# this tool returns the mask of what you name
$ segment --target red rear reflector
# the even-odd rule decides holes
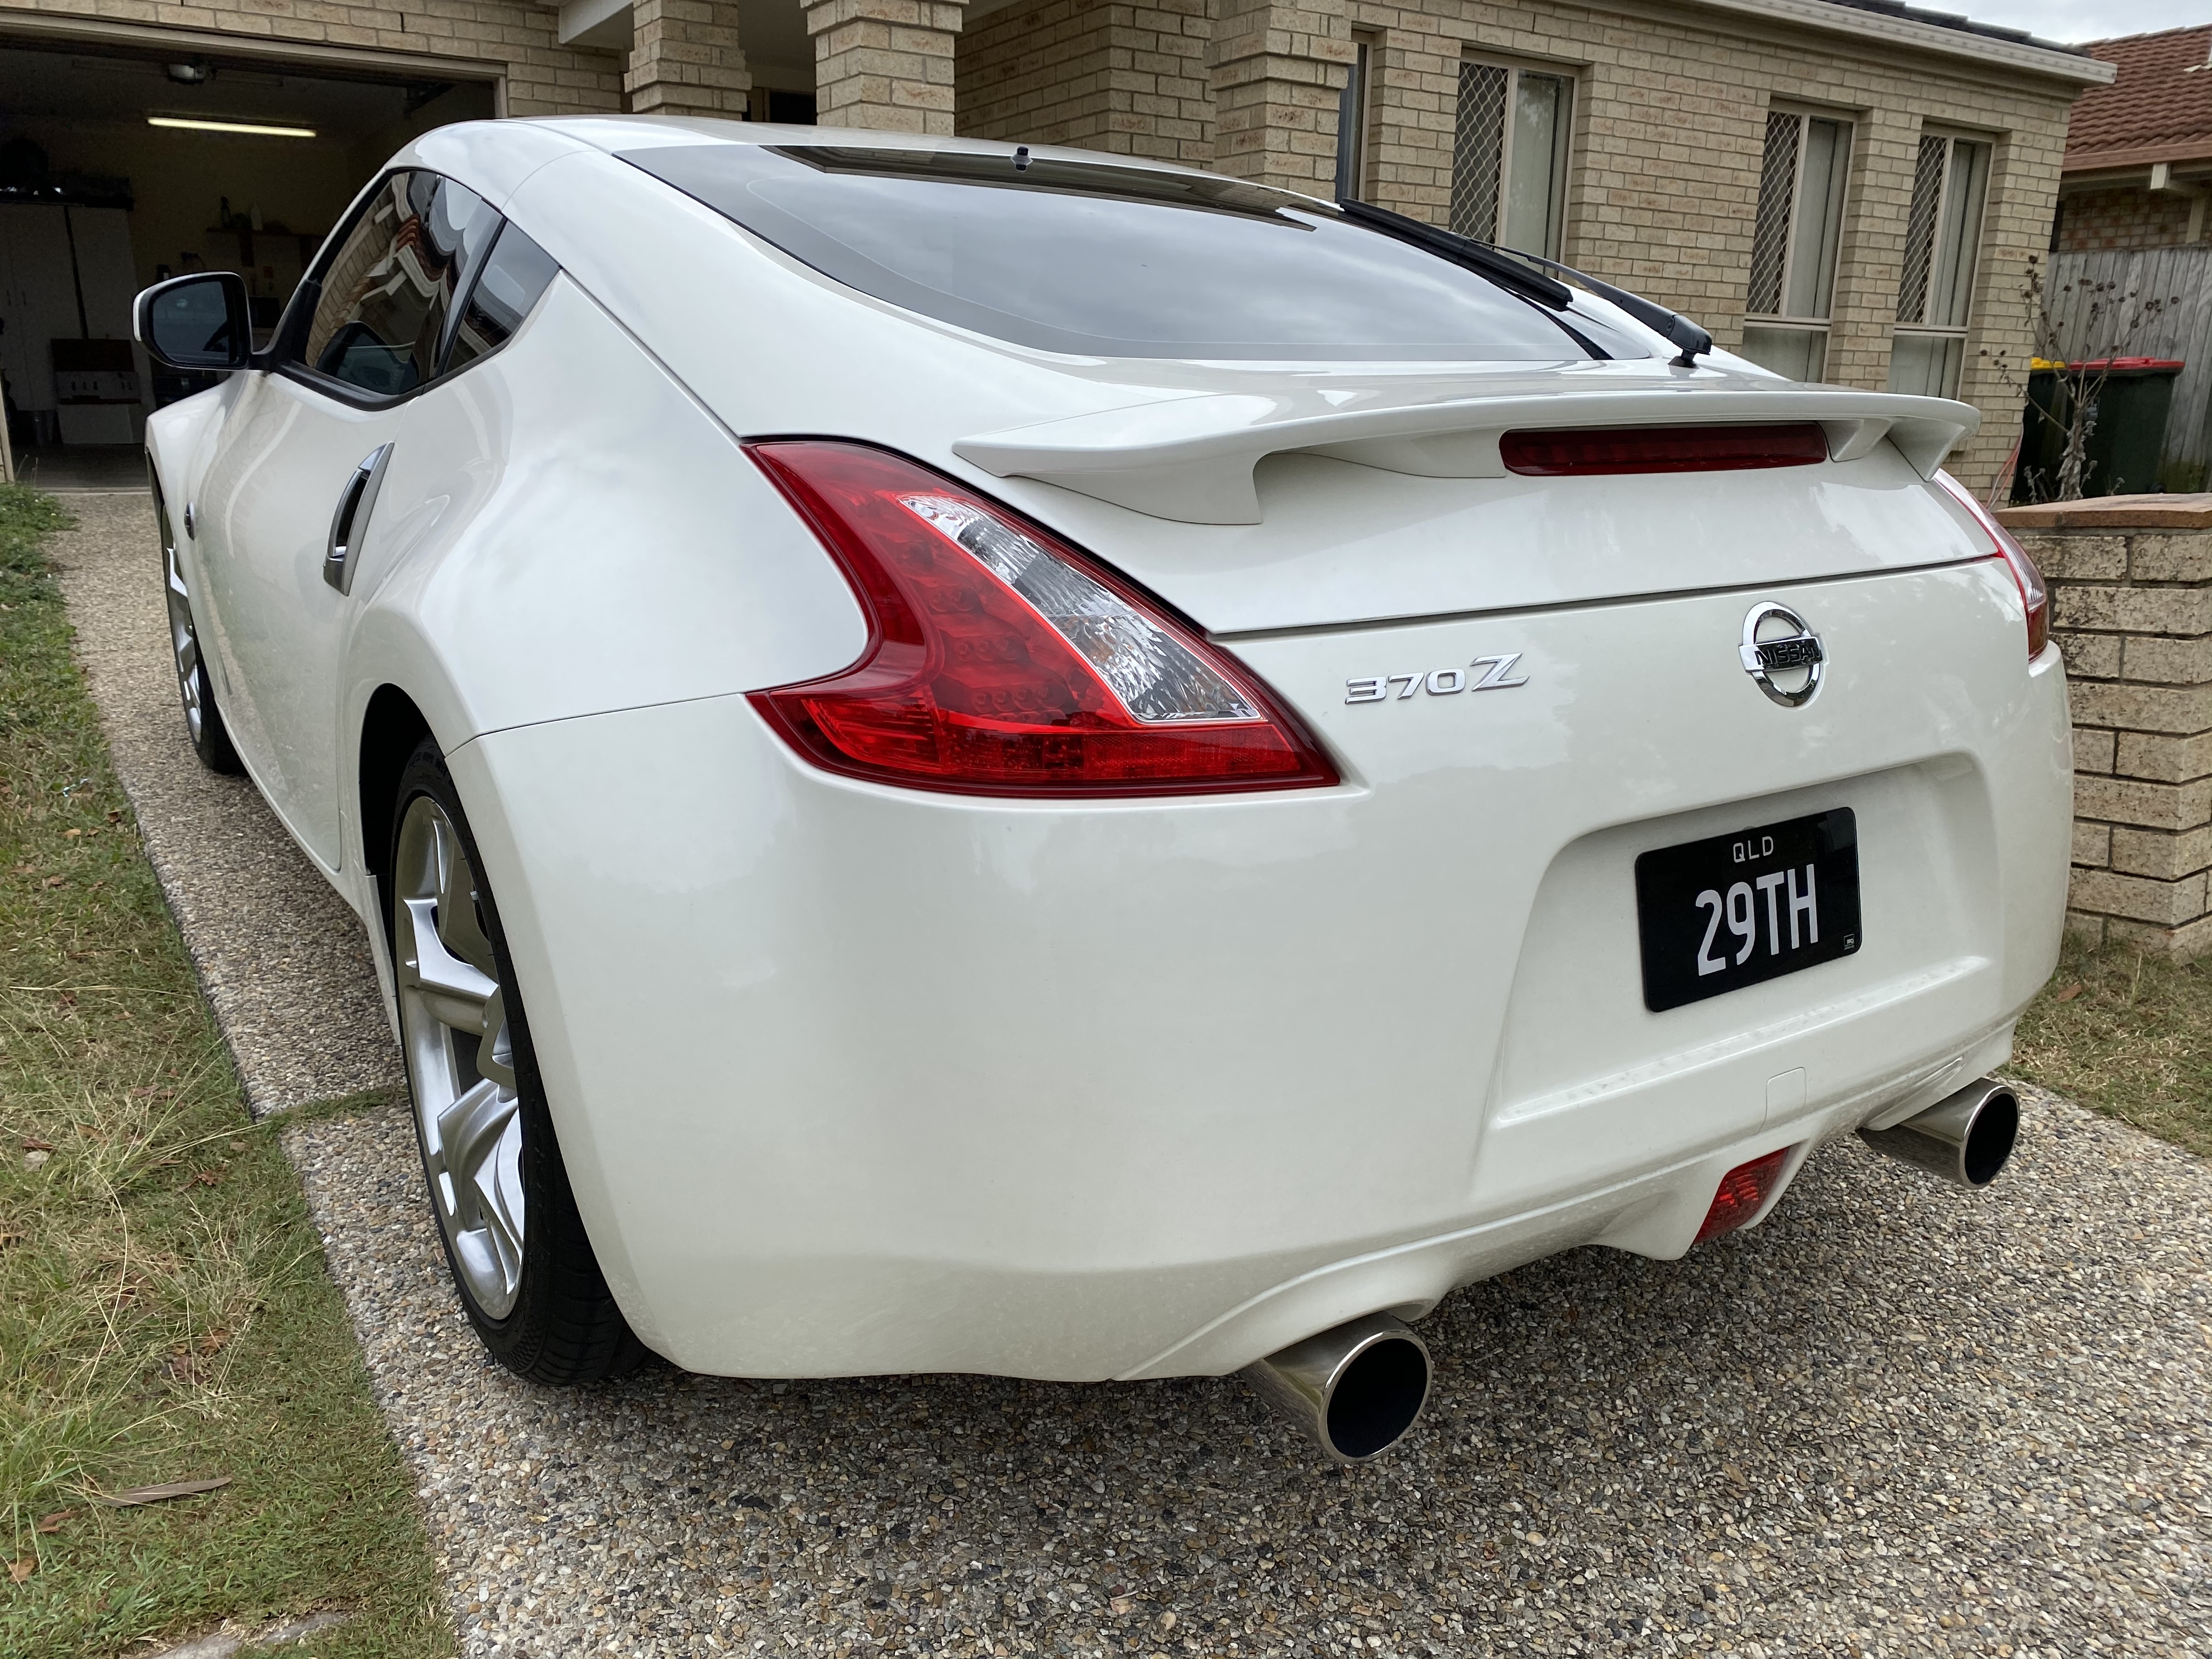
[[[841,565],[870,624],[860,659],[836,676],[751,694],[754,705],[789,744],[819,767],[849,776],[912,787],[982,795],[1133,796],[1334,786],[1339,776],[1304,726],[1252,673],[1141,590],[1030,521],[908,459],[861,444],[796,440],[749,444],[745,448]]]
[[[1828,459],[1827,435],[1818,422],[1759,425],[1667,427],[1510,431],[1503,435],[1499,445],[1505,466],[1513,473],[1541,476],[1574,476],[1761,469],[1815,464]]]
[[[1791,1149],[1786,1147],[1732,1169],[1721,1181],[1707,1216],[1694,1242],[1701,1243],[1741,1227],[1754,1217],[1775,1191]]]
[[[2032,661],[2040,655],[2048,642],[2050,605],[2047,585],[2029,555],[1981,502],[1945,471],[1938,471],[1934,479],[1966,508],[2006,562],[2020,592],[2026,611],[2028,658]]]

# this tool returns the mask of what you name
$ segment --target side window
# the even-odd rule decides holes
[[[1459,65],[1449,227],[1478,240],[1557,258],[1561,253],[1574,82],[1570,76],[1469,60]]]
[[[1929,133],[1921,137],[1905,231],[1905,247],[1888,386],[1890,390],[1944,397],[1958,396],[1992,153],[1990,143]]]
[[[319,374],[374,395],[399,396],[434,377],[457,296],[497,227],[498,215],[467,188],[427,170],[393,174],[380,183],[320,277],[321,289],[303,354],[304,365]]]
[[[520,327],[559,270],[553,259],[515,225],[508,222],[504,225],[473,289],[454,336],[445,366],[448,374],[496,349]]]
[[[1778,109],[1768,115],[1754,225],[1743,356],[1794,380],[1815,381],[1824,378],[1852,137],[1850,122]]]

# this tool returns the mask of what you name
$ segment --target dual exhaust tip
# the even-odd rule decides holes
[[[1431,1360],[1423,1340],[1399,1318],[1378,1311],[1345,1322],[1252,1364],[1244,1372],[1256,1391],[1283,1412],[1333,1459],[1346,1463],[1364,1462],[1394,1446],[1412,1429],[1427,1402],[1432,1379]],[[2021,1127],[2019,1099],[2009,1085],[1984,1077],[1896,1126],[1858,1132],[1872,1148],[1959,1186],[1976,1189],[1989,1186],[2008,1164]]]

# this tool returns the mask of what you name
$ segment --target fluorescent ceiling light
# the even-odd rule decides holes
[[[295,138],[313,138],[318,136],[314,129],[297,125],[256,123],[209,118],[149,115],[147,118],[149,125],[157,127]]]

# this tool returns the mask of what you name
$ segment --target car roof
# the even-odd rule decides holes
[[[424,135],[399,151],[390,166],[418,165],[455,174],[500,205],[529,173],[561,155],[585,149],[612,155],[661,148],[723,144],[817,146],[1012,157],[1021,149],[1040,160],[1202,179],[1218,183],[1223,175],[1147,158],[1063,146],[1022,145],[1003,141],[868,130],[646,114],[507,118],[455,124]]]

